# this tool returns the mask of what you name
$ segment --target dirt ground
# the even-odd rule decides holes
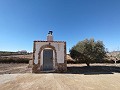
[[[0,64],[0,74],[12,74],[23,73],[27,73],[31,72],[31,68],[28,68],[28,64],[16,64],[12,63],[10,64]]]
[[[35,74],[31,73],[31,71],[32,70],[28,69],[28,64],[0,64],[0,90],[120,90],[120,64],[117,64],[117,66],[113,64],[92,64],[91,67],[86,67],[86,65],[84,64],[68,64],[68,71],[65,73],[49,73]]]

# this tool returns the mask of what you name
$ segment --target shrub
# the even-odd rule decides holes
[[[18,58],[14,57],[6,58],[8,57],[4,57],[0,58],[0,63],[29,63],[29,59],[25,58]]]

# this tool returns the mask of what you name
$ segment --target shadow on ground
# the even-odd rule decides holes
[[[85,66],[81,67],[80,65],[80,67],[76,66],[71,66],[67,67],[67,71],[66,74],[82,74],[87,75],[100,74],[109,74],[120,73],[120,67],[112,66],[91,66],[89,67]]]
[[[86,65],[78,64],[79,65],[75,64],[69,64],[67,67],[67,72],[63,73],[64,74],[77,74],[92,75],[105,74],[109,74],[120,73],[120,65],[116,66],[114,66],[110,64],[109,65],[101,64],[102,65],[98,64],[99,65],[94,64],[89,67],[85,66]],[[31,73],[32,69],[30,68],[28,68],[28,64],[0,64],[0,74],[10,74],[25,73]],[[53,72],[48,72],[51,73]],[[61,72],[60,74],[62,74]]]

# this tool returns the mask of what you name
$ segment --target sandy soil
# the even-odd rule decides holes
[[[50,73],[46,74],[8,74],[0,75],[0,90],[120,90],[120,74],[116,74],[94,75],[87,75],[71,74],[59,74],[53,73]]]
[[[27,73],[31,72],[31,70],[30,72],[31,68],[28,68],[28,64],[16,64],[10,63],[12,64],[0,64],[0,74],[10,74],[23,73]]]
[[[80,65],[79,64],[75,65],[74,64],[72,65],[69,64],[68,67],[68,71],[65,73],[49,73],[35,74],[28,72],[27,71],[27,64],[21,65],[15,65],[9,66],[11,65],[4,65],[6,64],[2,65],[4,66],[0,65],[0,70],[1,72],[5,70],[4,69],[3,67],[7,68],[5,69],[7,70],[11,69],[10,72],[13,73],[13,72],[17,74],[7,74],[6,75],[4,71],[1,75],[0,73],[0,90],[120,90],[120,66],[118,63],[118,66],[107,64],[94,64],[90,67],[86,67],[84,64]],[[16,72],[14,72],[15,68],[21,70],[21,72],[18,71],[20,70],[16,70]],[[14,69],[12,70],[13,67]],[[23,69],[23,73],[22,71]]]

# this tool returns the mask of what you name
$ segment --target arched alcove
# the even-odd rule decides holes
[[[47,44],[42,46],[41,46],[39,50],[38,57],[38,63],[40,66],[40,70],[43,70],[43,59],[42,55],[43,57],[43,52],[47,50],[48,49],[54,50],[53,51],[53,58],[54,56],[53,61],[53,69],[54,71],[57,63],[57,55],[55,47],[49,44]]]

